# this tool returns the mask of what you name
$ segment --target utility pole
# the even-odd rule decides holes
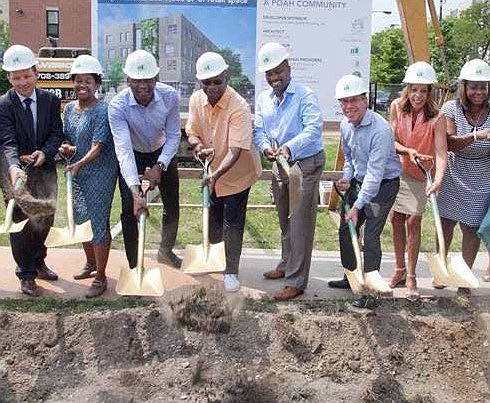
[[[439,23],[442,23],[443,13],[443,4],[444,0],[440,0],[439,17]]]

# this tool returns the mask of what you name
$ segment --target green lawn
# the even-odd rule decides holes
[[[244,248],[280,248],[280,237],[277,216],[274,209],[258,209],[252,208],[247,211],[247,217],[244,241]],[[201,244],[201,210],[194,207],[181,207],[177,244],[176,248],[183,248],[188,244]],[[317,224],[315,236],[315,249],[325,251],[338,250],[338,239],[336,225],[326,210],[319,210],[317,217]],[[159,208],[155,207],[150,210],[147,238],[147,248],[152,249],[158,248],[159,239],[161,214]],[[181,204],[195,204],[200,202],[200,186],[198,180],[181,180],[180,191],[180,198]],[[430,206],[428,206],[424,215],[421,251],[435,251],[433,220],[430,213]],[[248,204],[255,204],[270,205],[269,183],[265,181],[260,181],[252,187]],[[64,206],[65,192],[64,178],[60,167],[59,172],[59,184],[58,207],[55,222],[55,227],[62,227],[66,226],[65,210]],[[326,143],[326,170],[333,170],[336,156],[337,144],[336,139],[329,139]],[[391,225],[387,222],[382,237],[382,247],[384,251],[393,251]],[[111,214],[111,227],[119,221],[120,207],[120,200],[117,186]],[[452,249],[456,251],[460,250],[461,242],[461,235],[457,229]],[[113,247],[123,249],[122,236],[120,235],[114,240]],[[0,233],[0,245],[8,245],[8,236]],[[0,219],[3,220],[4,214],[4,208],[0,212]]]

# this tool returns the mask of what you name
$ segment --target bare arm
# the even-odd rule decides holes
[[[71,171],[74,176],[76,175],[81,168],[96,159],[101,153],[103,148],[103,144],[99,142],[92,142],[91,148],[85,155],[85,156],[75,163],[68,166],[67,169]]]
[[[434,149],[436,169],[435,174],[434,181],[431,187],[429,187],[426,191],[428,195],[439,190],[440,186],[441,186],[443,177],[447,167],[447,137],[446,118],[440,114],[434,126]]]
[[[490,130],[488,129],[480,130],[476,132],[476,140],[473,132],[469,134],[463,135],[456,135],[456,126],[454,120],[446,117],[447,127],[447,143],[449,151],[459,151],[466,147],[472,143],[477,140],[481,140],[490,139]]]

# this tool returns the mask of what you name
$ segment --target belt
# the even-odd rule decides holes
[[[382,179],[381,184],[389,183],[387,182],[395,181],[399,180],[399,177],[394,177],[396,178],[384,179],[383,180]],[[363,185],[361,184],[364,182],[357,180],[359,179],[353,178],[353,180],[359,184]]]

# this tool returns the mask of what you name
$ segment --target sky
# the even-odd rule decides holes
[[[393,24],[398,25],[400,24],[400,20],[398,12],[396,0],[373,0],[373,6],[372,21],[372,33],[378,32],[389,27]],[[472,0],[433,0],[438,12],[442,1],[443,9],[443,15],[447,15],[452,9],[464,9],[471,5]],[[391,11],[391,15],[387,15],[380,11]]]

